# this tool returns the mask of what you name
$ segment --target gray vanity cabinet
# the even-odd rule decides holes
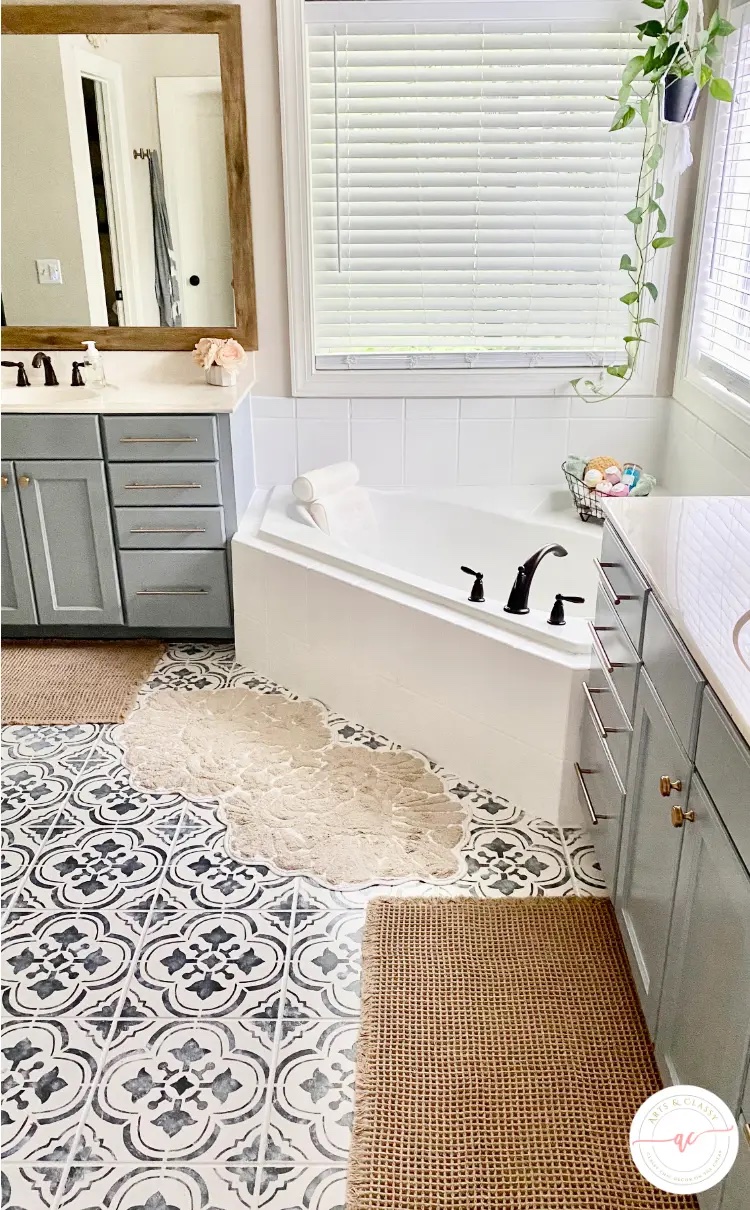
[[[18,491],[12,464],[3,462],[2,467],[2,559],[0,584],[2,596],[2,624],[32,625],[36,623],[37,618],[29,564],[23,529]]]
[[[56,461],[17,461],[15,467],[29,559],[32,571],[39,623],[43,625],[68,624],[84,625],[122,623],[122,613],[115,551],[103,463],[94,460]]]
[[[656,1036],[657,1058],[667,1084],[690,1083],[713,1090],[735,1111],[740,1102],[750,1035],[750,879],[698,774],[694,775],[687,804],[688,820],[682,829],[682,849]]]
[[[687,789],[690,776],[690,764],[647,675],[642,671],[639,680],[633,740],[631,747],[628,784],[618,869],[616,909],[647,1024],[653,1035],[656,1024],[683,831],[671,825],[671,808],[677,800],[663,797],[660,789],[662,777],[667,776]]]

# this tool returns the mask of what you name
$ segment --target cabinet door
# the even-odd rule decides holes
[[[2,618],[3,624],[30,625],[36,623],[37,619],[28,558],[15,479],[12,464],[4,462],[2,468],[2,550],[1,573]]]
[[[750,1031],[750,875],[744,867],[699,777],[694,775],[687,808],[696,818],[685,823],[673,916],[656,1037],[657,1055],[664,1078],[671,1084],[694,1084],[719,1094],[734,1114],[739,1110]]]
[[[44,625],[82,625],[123,622],[114,544],[103,464],[97,461],[77,461],[33,461],[16,463],[16,473],[36,597],[39,622]]]
[[[750,1190],[750,1124],[741,1113],[738,1118],[738,1123],[740,1135],[738,1155],[733,1167],[719,1188],[723,1190],[723,1196],[720,1201],[721,1210],[747,1210],[748,1200],[748,1190]],[[701,1194],[699,1200],[703,1210],[705,1194]]]
[[[678,804],[685,805],[690,771],[690,765],[647,675],[642,671],[639,681],[633,741],[631,747],[615,906],[647,1025],[652,1036],[655,1030],[664,969],[678,866],[684,828],[672,827],[671,809]],[[659,783],[664,776],[681,783],[682,790],[664,798]]]

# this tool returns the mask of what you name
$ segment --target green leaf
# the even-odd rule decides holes
[[[661,207],[657,207],[658,212],[657,223],[657,230],[661,235],[666,231],[667,223],[666,217]]]
[[[637,302],[639,295],[638,291],[632,291],[621,296],[620,301],[629,306],[636,302]]]
[[[656,143],[646,161],[648,167],[655,169],[658,165],[663,155],[663,149],[661,145]]]
[[[648,98],[643,98],[639,103],[639,110],[641,119],[645,127],[648,127],[650,119],[650,103]]]
[[[657,236],[651,241],[651,245],[655,250],[672,246],[675,242],[674,237],[662,236]]]
[[[627,64],[622,75],[622,81],[623,85],[628,85],[633,82],[642,70],[645,58],[645,55],[635,55]]]
[[[720,16],[718,10],[713,14],[709,24],[708,31],[709,35],[713,37],[726,37],[735,31],[735,26],[729,21]]]
[[[655,302],[658,297],[658,290],[655,284],[651,281],[644,283],[644,288],[651,296]]]
[[[645,342],[644,338],[639,336],[627,336],[623,338],[624,343],[628,344],[633,343]]]
[[[701,88],[701,81],[704,68],[703,56],[699,53],[695,59],[693,67],[693,77],[698,87]]]
[[[623,254],[620,261],[619,268],[622,270],[631,270],[635,268],[635,266],[632,261],[628,254]]]
[[[712,78],[713,73],[711,67],[705,64],[704,63],[701,70],[699,83],[699,87],[702,88],[709,83]]]
[[[622,129],[631,123],[635,117],[636,110],[631,106],[622,104],[616,113],[610,129],[612,131],[616,131]]]
[[[626,376],[629,370],[630,366],[626,364],[624,365],[612,365],[606,367],[606,371],[609,375],[617,377],[622,379]]]
[[[625,217],[636,226],[642,222],[643,217],[643,213],[642,209],[636,206],[628,212],[626,213]]]
[[[663,8],[666,0],[642,0],[643,4],[648,7],[655,9]]]
[[[618,95],[616,99],[619,105],[625,105],[628,103],[632,90],[630,84],[623,84],[619,90]],[[615,100],[615,98],[606,98],[611,100]]]
[[[675,31],[681,26],[689,12],[689,5],[688,0],[679,0],[672,18],[672,30]]]
[[[657,38],[664,33],[664,27],[661,22],[654,20],[649,20],[639,24],[635,27],[639,32],[642,37]]]
[[[653,187],[652,191],[652,195],[656,200],[662,197],[664,193],[664,185],[660,182],[656,182]]]
[[[709,89],[711,96],[720,101],[731,102],[733,99],[733,90],[731,85],[726,79],[719,77],[715,77],[710,81]]]
[[[639,326],[644,324],[648,324],[656,326],[657,322],[654,318],[648,317],[641,317],[636,320],[637,325]]]

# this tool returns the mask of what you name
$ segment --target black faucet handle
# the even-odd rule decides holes
[[[565,595],[559,593],[555,595],[555,600],[548,621],[548,625],[558,626],[565,625],[565,618],[563,602],[579,604],[585,603],[585,597]]]
[[[16,362],[8,360],[3,360],[0,364],[5,367],[17,368],[17,374],[16,387],[28,387],[30,384],[23,361]]]
[[[476,578],[470,593],[469,601],[476,603],[484,603],[485,599],[483,585],[483,573],[474,570],[465,565],[461,565],[461,571]]]
[[[81,374],[81,367],[89,363],[82,361],[79,362],[74,360],[72,363],[72,375],[71,386],[76,387],[83,387],[85,384],[84,380]]]

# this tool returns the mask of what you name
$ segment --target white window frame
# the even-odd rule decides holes
[[[277,0],[279,64],[292,391],[295,396],[354,397],[436,397],[537,396],[571,393],[570,378],[593,374],[591,363],[564,367],[404,369],[324,369],[315,367],[313,320],[312,225],[304,0]],[[401,0],[398,17],[419,22],[489,20],[528,25],[529,21],[630,21],[634,25],[648,15],[639,0],[527,0],[520,6],[517,0]],[[394,0],[355,0],[350,4],[315,2],[316,22],[394,21]],[[659,336],[643,349],[638,370],[625,391],[636,396],[656,393],[662,327],[658,327]],[[661,296],[652,314],[660,322],[670,257],[666,255],[655,261],[653,278]],[[671,228],[677,189],[670,189],[666,171],[663,207]],[[623,308],[623,335],[627,335],[625,312]]]
[[[701,164],[696,197],[695,214],[689,256],[673,393],[676,399],[712,428],[724,431],[729,425],[733,442],[741,444],[750,454],[750,404],[727,385],[700,369],[693,356],[692,345],[699,285],[699,276],[711,172],[717,132],[717,121],[722,103],[709,99],[701,155]],[[736,16],[743,10],[750,10],[750,0],[722,0],[718,10],[737,25]],[[737,425],[736,416],[745,424]]]

